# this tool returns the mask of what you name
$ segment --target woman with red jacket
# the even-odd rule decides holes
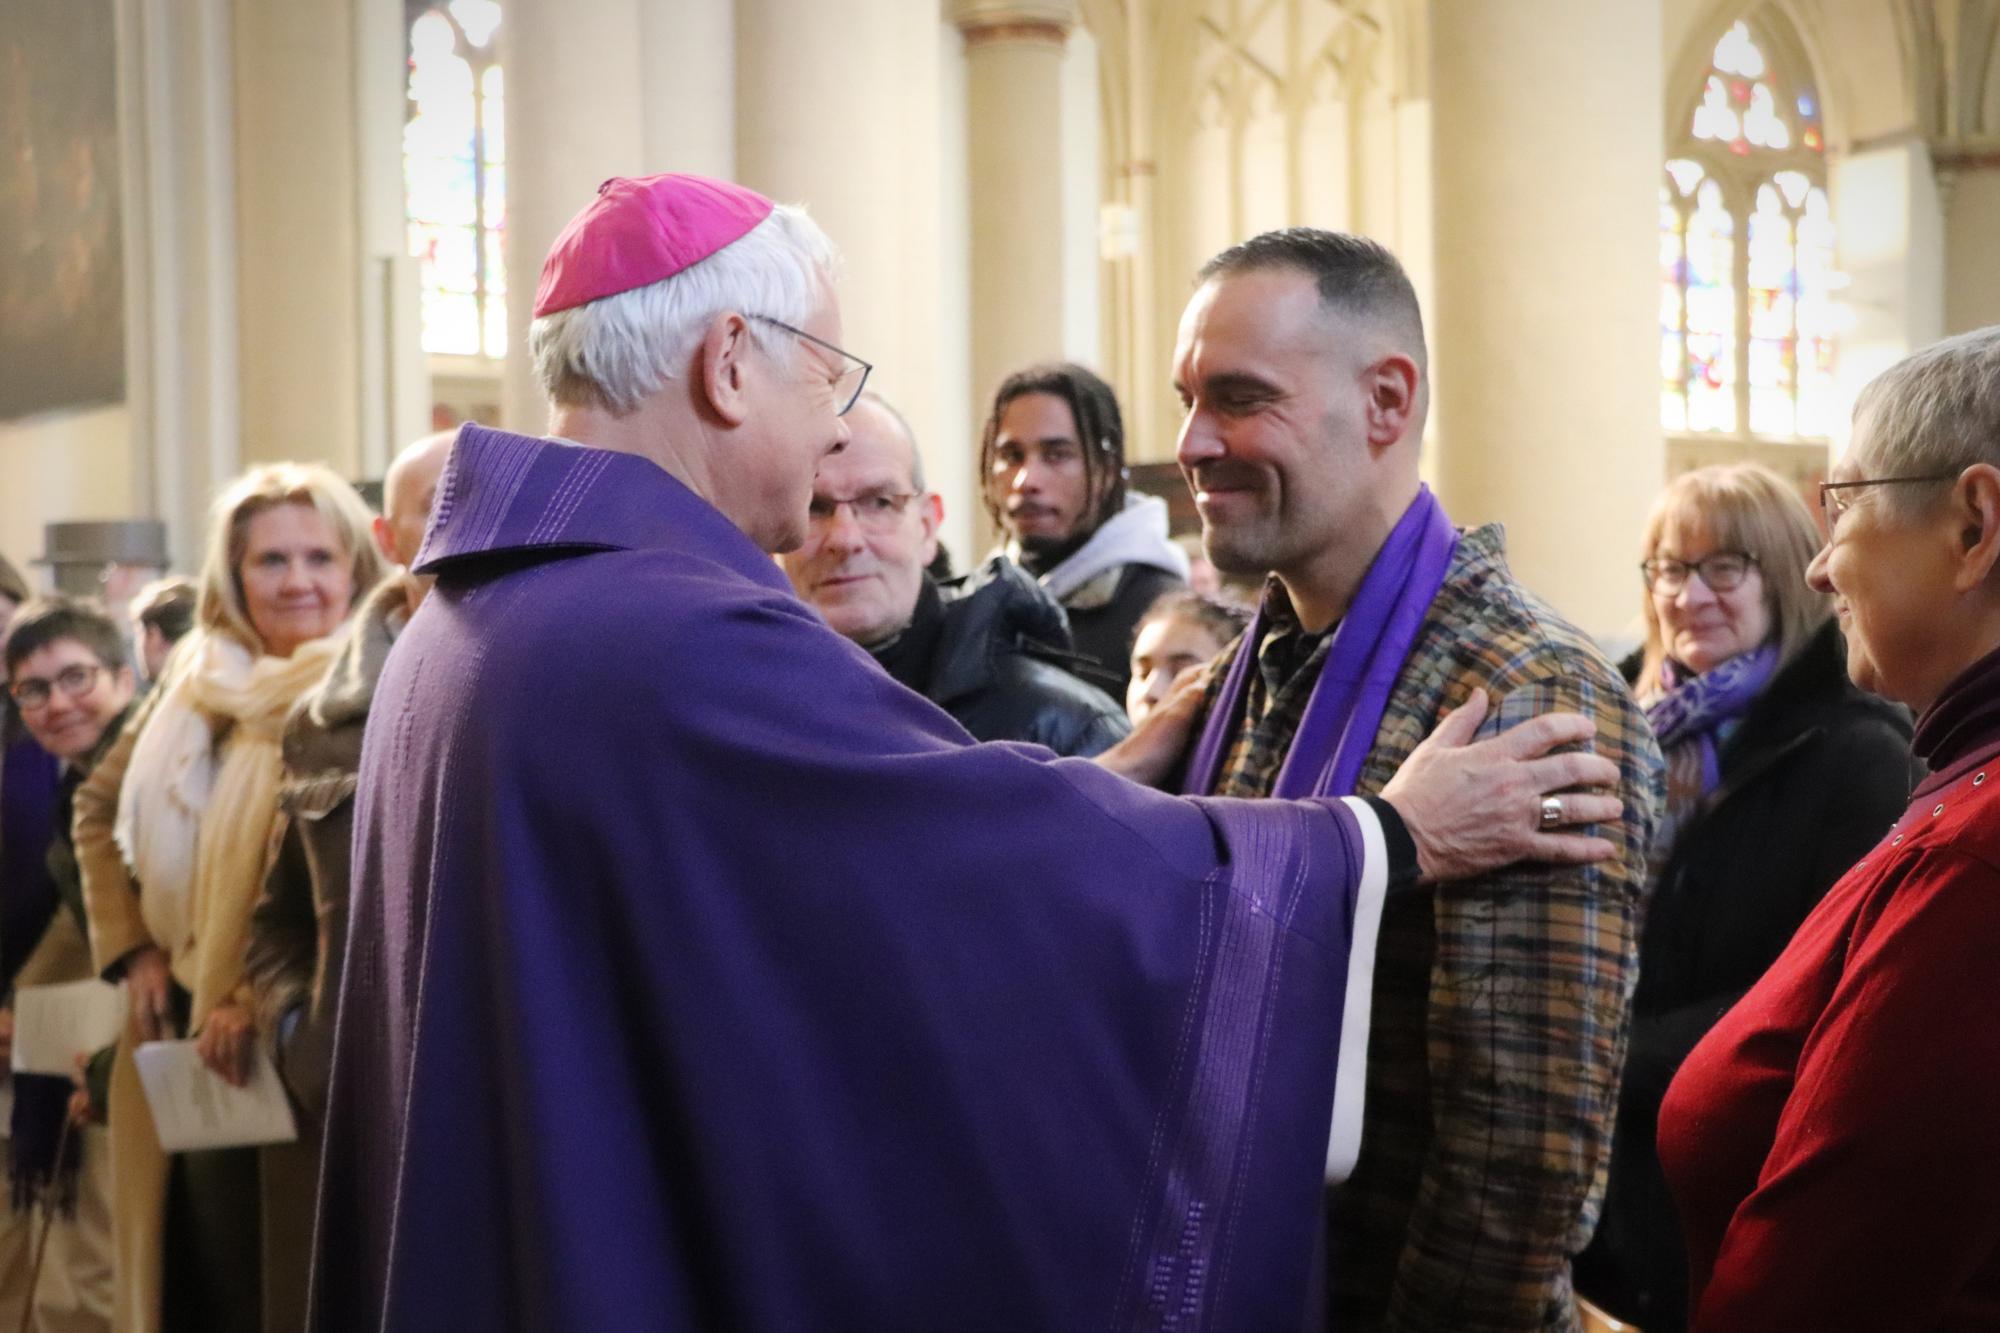
[[[1698,1330],[1967,1328],[2000,1326],[2000,1029],[1992,983],[2000,953],[2000,515],[2000,326],[1938,344],[1900,363],[1867,387],[1856,409],[1854,443],[1821,492],[1831,537],[1807,572],[1813,586],[1832,595],[1855,683],[1918,712],[1914,749],[1932,771],[1897,824],[1830,890],[1771,968],[1688,1056],[1661,1107],[1658,1152],[1683,1221],[1690,1268],[1691,1326]]]

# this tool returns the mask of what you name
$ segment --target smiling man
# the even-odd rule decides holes
[[[895,679],[942,707],[976,739],[1030,741],[1064,755],[1097,755],[1128,733],[1127,719],[1115,701],[1060,666],[1071,643],[1062,609],[1024,571],[996,555],[979,571],[942,588],[926,571],[936,554],[943,499],[925,486],[915,441],[901,415],[877,395],[864,394],[847,417],[851,438],[845,449],[821,462],[815,480],[807,541],[779,559],[798,594],[817,609],[835,631],[866,649]]]
[[[1365,238],[1298,228],[1259,236],[1210,260],[1181,322],[1173,373],[1185,410],[1177,457],[1195,495],[1209,558],[1228,574],[1273,573],[1252,626],[1217,662],[1201,736],[1187,763],[1188,792],[1243,797],[1341,796],[1377,791],[1445,712],[1479,689],[1497,700],[1489,728],[1504,729],[1560,708],[1597,719],[1596,752],[1618,762],[1625,817],[1602,828],[1620,855],[1587,869],[1530,865],[1393,899],[1384,914],[1373,978],[1366,1123],[1352,1179],[1330,1200],[1330,1287],[1336,1328],[1537,1329],[1574,1326],[1568,1261],[1589,1239],[1603,1183],[1633,984],[1644,858],[1659,798],[1660,758],[1637,704],[1594,645],[1511,578],[1497,525],[1459,532],[1419,478],[1418,457],[1430,390],[1421,316],[1410,282],[1391,253]]]

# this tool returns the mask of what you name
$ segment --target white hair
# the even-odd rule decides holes
[[[538,381],[555,405],[602,407],[617,415],[629,414],[683,369],[711,320],[724,311],[759,316],[797,326],[810,318],[821,296],[820,286],[833,280],[838,259],[831,241],[801,206],[777,205],[767,217],[739,239],[667,279],[535,319],[528,330],[529,349]],[[765,343],[783,365],[798,353],[794,339],[786,338]]]
[[[1923,348],[1876,377],[1862,392],[1855,407],[1856,436],[1866,468],[1883,476],[1947,476],[1979,462],[2000,466],[2000,324],[1975,330]],[[1908,511],[1930,496],[1902,494],[1920,488],[1894,487],[1886,502]]]

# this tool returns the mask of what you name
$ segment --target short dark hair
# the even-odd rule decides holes
[[[1162,619],[1181,618],[1192,621],[1209,632],[1225,647],[1247,629],[1250,617],[1247,611],[1188,589],[1176,589],[1164,593],[1149,605],[1134,626],[1133,640],[1149,624]]]
[[[140,590],[133,600],[132,613],[140,626],[157,629],[169,644],[176,643],[192,628],[198,601],[197,589],[191,580],[180,577],[169,577],[157,581]]]
[[[95,600],[53,595],[32,600],[24,604],[11,620],[5,646],[5,667],[10,678],[17,666],[34,652],[63,640],[74,640],[92,653],[105,667],[114,671],[131,665],[127,648],[117,625]]]
[[[1053,395],[1068,403],[1076,425],[1084,463],[1087,493],[1095,497],[1096,509],[1089,519],[1093,531],[1124,507],[1125,494],[1124,433],[1121,410],[1112,387],[1093,372],[1076,363],[1058,362],[1035,365],[1008,376],[998,389],[983,431],[979,462],[979,490],[987,512],[997,528],[1005,531],[1004,512],[994,499],[990,483],[1000,424],[1008,406],[1016,399],[1036,392]]]
[[[1423,320],[1416,293],[1402,265],[1388,248],[1367,237],[1306,227],[1296,227],[1264,232],[1218,254],[1204,264],[1197,274],[1198,283],[1246,272],[1288,267],[1313,277],[1323,307],[1346,314],[1404,322],[1413,340],[1412,354],[1420,368],[1427,368]]]

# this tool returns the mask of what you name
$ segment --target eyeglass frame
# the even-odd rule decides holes
[[[748,318],[779,328],[803,340],[833,353],[847,363],[861,367],[861,376],[847,402],[838,408],[835,415],[844,417],[858,401],[872,372],[873,364],[830,342],[774,317],[751,313]],[[835,384],[852,372],[852,366],[848,366],[835,379]]]
[[[849,509],[856,524],[867,531],[888,531],[909,512],[910,501],[920,498],[924,492],[869,492],[837,499],[815,495],[808,506],[808,525],[815,527],[833,521],[843,506]],[[861,502],[871,500],[886,500],[894,503],[881,528],[874,528],[858,507]],[[821,504],[831,505],[831,511],[823,518],[815,517],[811,508]]]
[[[9,682],[8,695],[22,714],[37,712],[47,707],[59,690],[65,699],[76,699],[88,694],[96,685],[100,676],[113,670],[100,662],[89,663],[73,662],[50,679],[31,678],[23,682]],[[84,672],[81,682],[73,688],[63,684],[63,678],[73,672]],[[25,686],[39,686],[39,698],[33,700],[23,697],[22,690]]]
[[[1837,509],[1833,507],[1838,491],[1881,485],[1929,483],[1956,481],[1963,471],[1918,476],[1877,478],[1835,482],[1822,481],[1818,486],[1820,509],[1830,534],[1839,517],[1851,506],[1852,501],[1840,501]]]
[[[1649,566],[1670,565],[1679,566],[1682,571],[1679,580],[1673,588],[1665,590],[1667,595],[1676,594],[1686,586],[1690,575],[1696,576],[1711,593],[1727,593],[1741,587],[1751,571],[1761,569],[1761,563],[1753,553],[1736,550],[1713,551],[1696,561],[1687,561],[1656,557],[1641,562],[1639,569],[1648,592],[1659,593],[1653,572],[1649,571]],[[1743,576],[1724,586],[1718,586],[1703,567],[1719,557],[1729,557],[1742,560],[1745,566]]]

